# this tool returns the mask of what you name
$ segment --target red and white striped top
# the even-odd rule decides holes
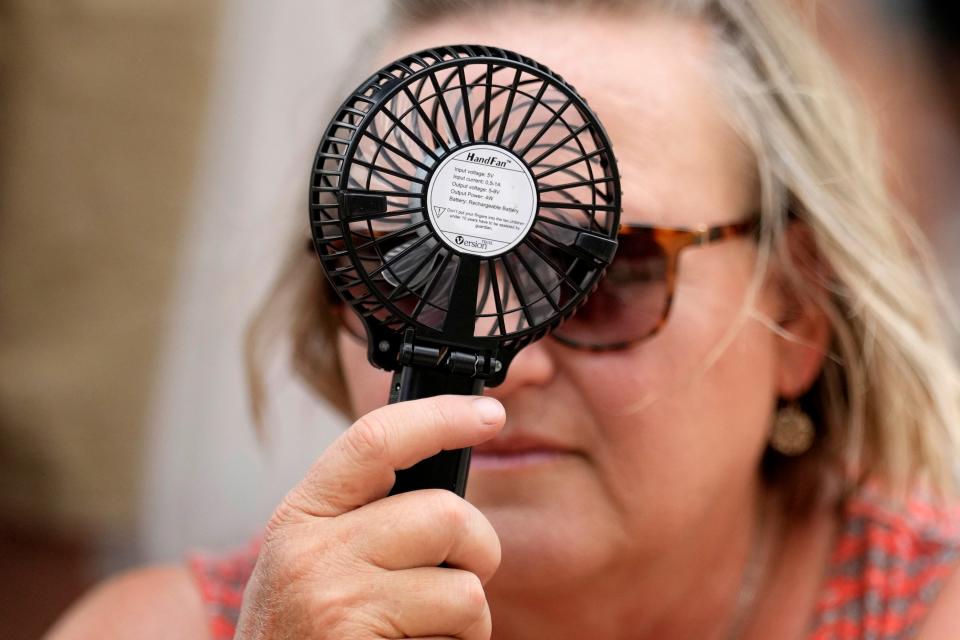
[[[915,636],[946,579],[960,562],[960,507],[939,507],[924,499],[916,498],[897,508],[867,489],[845,501],[839,533],[831,557],[827,573],[810,626],[809,640],[906,640]],[[197,554],[190,557],[189,564],[207,611],[211,636],[215,640],[233,639],[245,586],[253,570],[260,542],[254,541],[243,549],[222,555]]]

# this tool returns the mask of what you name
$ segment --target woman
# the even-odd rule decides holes
[[[294,256],[286,283],[297,292],[294,308],[284,311],[293,331],[297,364],[319,391],[356,420],[276,509],[260,545],[238,556],[140,572],[108,584],[78,607],[52,635],[58,640],[93,637],[273,638],[761,638],[953,638],[960,627],[960,580],[953,571],[960,540],[951,503],[933,497],[954,491],[960,384],[932,289],[936,281],[917,233],[886,196],[878,163],[860,124],[813,42],[768,0],[585,1],[575,2],[416,0],[399,3],[380,63],[429,46],[477,40],[523,53],[557,70],[588,99],[616,145],[624,186],[624,222],[670,229],[724,229],[711,241],[681,251],[673,307],[660,324],[623,318],[627,348],[580,349],[550,337],[523,350],[491,398],[443,397],[383,407],[390,375],[370,368],[349,312],[332,313],[315,260]],[[467,502],[438,490],[386,497],[395,471],[444,448],[476,445]],[[636,282],[626,280],[616,292],[626,298]]]

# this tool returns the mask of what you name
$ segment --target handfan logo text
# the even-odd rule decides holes
[[[476,155],[474,152],[469,152],[466,157],[467,161],[479,164],[488,165],[496,167],[506,167],[509,161],[510,160],[503,160],[499,159],[494,156],[484,157]]]

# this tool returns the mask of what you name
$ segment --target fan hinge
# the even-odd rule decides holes
[[[414,330],[409,327],[405,333],[399,356],[400,365],[431,368],[457,375],[475,378],[489,378],[502,369],[502,363],[493,355],[477,351],[459,350],[446,345],[432,345],[428,341],[416,338]]]

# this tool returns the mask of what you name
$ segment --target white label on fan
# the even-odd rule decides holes
[[[441,162],[434,173],[429,186],[427,202],[429,219],[437,233],[445,243],[458,252],[487,257],[498,255],[509,251],[526,236],[534,221],[537,205],[537,196],[535,183],[529,171],[513,153],[497,146],[478,144],[456,151]]]

